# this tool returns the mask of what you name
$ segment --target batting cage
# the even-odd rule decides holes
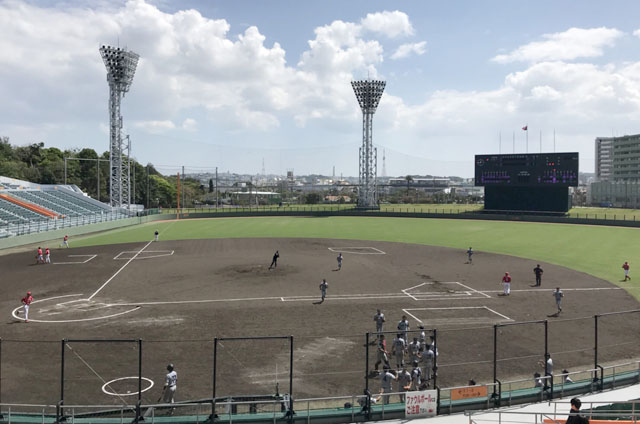
[[[542,389],[549,386],[549,377],[545,377],[545,364],[548,359],[548,329],[546,319],[537,321],[530,321],[498,324],[494,325],[494,382],[499,384],[495,388],[495,393],[524,388],[531,388],[537,385]],[[518,339],[518,343],[513,342]],[[501,384],[503,380],[506,384]]]
[[[63,339],[60,345],[60,415],[78,417],[96,414],[95,410],[85,409],[77,405],[113,405],[115,409],[98,412],[102,414],[117,413],[135,418],[139,411],[138,407],[143,392],[153,388],[154,382],[142,376],[142,341],[137,339],[113,339],[105,340],[83,339]]]
[[[215,338],[213,342],[212,372],[212,392],[209,397],[215,400],[212,406],[214,415],[220,416],[238,413],[270,413],[276,415],[293,413],[292,399],[294,389],[293,368],[294,336],[265,336],[263,337],[227,337]]]

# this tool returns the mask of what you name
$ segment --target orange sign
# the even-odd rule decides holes
[[[455,389],[451,391],[451,400],[458,400],[474,398],[479,397],[487,397],[487,386],[471,386],[469,387]]]

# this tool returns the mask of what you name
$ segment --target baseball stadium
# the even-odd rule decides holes
[[[408,338],[434,335],[437,353],[429,388],[438,390],[439,413],[551,399],[633,383],[639,378],[638,288],[622,274],[621,263],[638,246],[631,227],[464,219],[364,216],[230,216],[211,218],[193,211],[110,221],[119,228],[93,233],[90,225],[25,236],[26,245],[4,249],[1,259],[7,293],[16,294],[1,301],[5,319],[1,340],[2,405],[13,405],[13,420],[27,419],[59,420],[63,417],[88,420],[133,419],[151,414],[158,419],[207,420],[308,420],[315,416],[349,421],[365,419],[359,401],[366,389],[376,395],[382,387],[374,366],[377,358],[375,311],[385,314],[384,333],[391,342],[404,315],[409,322]],[[180,376],[173,405],[158,405],[168,362]],[[404,407],[399,394],[365,412],[379,418],[402,416]],[[50,265],[35,264],[32,252],[53,235]],[[18,298],[28,290],[34,295],[27,324]],[[456,393],[473,381],[481,389],[475,397],[456,400]],[[513,279],[510,296],[503,296],[502,276],[508,271]],[[563,290],[562,312],[558,314],[553,295],[556,286]],[[533,268],[539,264],[544,270],[541,286],[536,286]],[[329,283],[325,300],[321,302],[319,285],[323,278]],[[60,246],[62,234],[70,234],[68,247]],[[340,252],[345,259],[339,269],[335,258]],[[280,256],[275,267],[270,267],[275,250]],[[536,371],[546,384],[535,386]],[[389,361],[396,367],[389,342]],[[467,250],[471,245],[474,253],[470,263]],[[553,371],[543,366],[551,358]]]
[[[44,148],[44,142],[12,146],[7,136],[0,138],[0,260],[3,292],[0,308],[0,423],[174,423],[337,424],[388,420],[394,424],[410,419],[429,419],[442,424],[494,422],[564,424],[570,398],[591,399],[587,409],[593,424],[637,423],[640,392],[640,285],[635,278],[635,256],[640,250],[640,191],[640,135],[596,139],[612,177],[621,172],[629,180],[610,182],[579,172],[580,151],[556,151],[556,132],[553,128],[553,148],[543,152],[543,131],[539,134],[540,153],[529,153],[529,123],[521,127],[526,153],[516,153],[516,131],[511,154],[502,154],[502,132],[498,129],[498,154],[475,150],[464,157],[465,173],[474,177],[439,177],[409,146],[401,172],[409,174],[409,159],[423,162],[415,175],[387,177],[385,149],[378,172],[378,146],[373,143],[373,119],[388,83],[375,70],[383,60],[381,43],[360,37],[386,34],[382,41],[415,34],[405,12],[368,13],[357,23],[336,22],[316,29],[296,68],[288,64],[278,41],[269,50],[255,25],[229,39],[227,21],[205,18],[196,10],[159,11],[154,2],[139,0],[108,10],[130,25],[132,41],[154,45],[142,77],[148,92],[130,110],[151,112],[132,121],[131,129],[153,134],[137,144],[171,159],[171,165],[140,165],[132,155],[132,143],[121,112],[141,55],[121,45],[117,21],[100,20],[102,9],[67,7],[82,16],[74,25],[107,26],[117,37],[117,46],[103,45],[73,60],[92,63],[72,78],[89,98],[97,68],[108,83],[108,122],[91,122],[95,128],[43,122],[37,134],[67,126],[90,138],[101,130],[110,150],[101,154],[88,147]],[[434,132],[435,148],[464,151],[445,132],[456,126],[473,127],[473,122],[454,115],[468,102],[481,119],[493,109],[503,123],[518,98],[564,97],[550,85],[531,86],[525,94],[502,88],[469,102],[461,90],[440,90],[435,84],[435,105],[414,108],[408,125],[387,111],[385,123],[390,144],[407,137],[407,129],[430,114],[445,116],[446,125],[429,123],[408,146],[426,143],[424,133]],[[290,164],[344,156],[348,149],[359,166],[357,177],[316,173],[297,179]],[[218,168],[236,166],[261,142],[280,163],[277,174],[257,173],[218,175]],[[39,14],[62,24],[50,34],[72,33],[74,49],[94,38],[93,29],[77,30],[52,8]],[[308,97],[308,116],[297,112],[304,104],[292,102],[286,119],[296,132],[264,135],[281,122],[266,110],[279,109],[294,97]],[[335,146],[279,148],[280,138],[303,139],[324,124],[332,129],[315,140],[335,140]],[[427,43],[398,44],[387,62],[424,55]],[[611,39],[554,61],[594,56],[623,32],[601,28]],[[0,2],[0,20],[5,26],[16,20],[2,15],[38,8],[28,2]],[[405,87],[387,95],[391,110],[412,108],[398,94],[416,89]],[[63,51],[53,61],[56,84],[68,79]],[[190,147],[204,167],[190,169],[176,163]],[[391,85],[423,70],[413,67],[387,73]],[[154,103],[189,114],[159,121]],[[542,44],[577,38],[582,30],[572,27],[570,36],[544,35]],[[241,66],[232,67],[231,50],[216,59],[205,55],[238,48]],[[272,76],[298,82],[293,88],[263,82]],[[186,64],[178,64],[170,52],[187,46]],[[491,66],[530,54],[495,55]],[[601,201],[587,201],[587,187],[592,182]],[[565,423],[579,424],[579,402]],[[81,101],[65,100],[84,120]],[[310,121],[344,113],[343,122]],[[66,97],[47,86],[38,96]],[[170,138],[182,130],[194,135],[194,140]],[[150,22],[157,32],[134,28],[141,22]],[[19,100],[16,115],[26,113],[28,101]],[[492,106],[491,99],[505,97],[510,105]],[[219,98],[242,105],[227,111]],[[15,34],[38,26],[25,20]],[[214,98],[206,106],[188,96]],[[506,83],[525,78],[513,70]],[[464,162],[443,160],[442,170]],[[334,58],[326,52],[337,45],[341,53]],[[175,42],[168,33],[189,33]],[[237,82],[244,77],[257,79],[247,86]],[[457,97],[452,105],[439,100],[446,96]],[[21,135],[22,116],[12,126]],[[588,103],[586,94],[570,105]],[[263,68],[267,58],[279,67]],[[13,61],[28,55],[7,54]],[[234,119],[247,127],[238,132]],[[593,122],[600,115],[584,113]],[[330,61],[345,63],[330,69]],[[356,70],[368,78],[356,80]]]

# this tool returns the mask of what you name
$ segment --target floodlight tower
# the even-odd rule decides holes
[[[110,126],[110,206],[115,207],[127,207],[131,204],[130,187],[130,170],[129,165],[130,143],[125,144],[122,135],[122,118],[120,111],[121,99],[130,88],[140,55],[122,48],[102,45],[99,50],[107,70],[107,79],[110,91],[109,102]]]
[[[377,176],[377,149],[373,148],[372,137],[372,119],[384,90],[386,82],[377,80],[364,80],[362,81],[352,81],[351,84],[355,93],[363,114],[363,141],[359,153],[359,184],[358,207],[369,208],[378,208],[376,174]]]

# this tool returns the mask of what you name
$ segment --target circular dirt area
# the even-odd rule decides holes
[[[288,393],[291,343],[287,336],[293,336],[293,393],[296,398],[360,394],[367,382],[376,392],[380,381],[370,373],[376,361],[374,334],[367,341],[366,332],[375,332],[374,315],[379,308],[385,313],[389,351],[397,324],[406,315],[412,331],[424,325],[427,337],[436,329],[438,352],[438,387],[464,384],[472,378],[481,384],[493,382],[494,325],[498,325],[498,378],[503,381],[519,378],[531,379],[545,353],[545,319],[549,349],[556,370],[593,367],[594,314],[638,308],[638,303],[625,291],[589,275],[542,262],[542,285],[536,288],[533,270],[538,261],[476,251],[470,264],[464,250],[386,242],[315,239],[229,239],[215,240],[166,241],[53,250],[51,265],[32,265],[33,255],[25,253],[0,256],[5,294],[0,306],[5,318],[2,330],[3,401],[9,403],[56,403],[64,350],[65,400],[67,404],[121,404],[122,397],[106,395],[101,388],[107,381],[138,375],[138,360],[141,356],[144,373],[156,385],[143,393],[143,403],[155,402],[160,394],[167,364],[173,363],[178,374],[177,400],[210,398],[212,394],[214,340],[216,336],[216,392],[217,396]],[[599,318],[599,363],[640,356],[640,323],[624,314]],[[34,297],[27,324],[19,301],[29,289]],[[501,279],[507,270],[513,278],[510,296],[499,296],[503,290]],[[553,290],[559,286],[563,291],[562,312],[558,315]],[[328,281],[327,297],[321,302],[320,282]],[[275,250],[281,254],[276,267],[269,269]],[[283,336],[269,339],[238,339],[239,337]],[[336,258],[340,252],[344,258],[340,270]]]

